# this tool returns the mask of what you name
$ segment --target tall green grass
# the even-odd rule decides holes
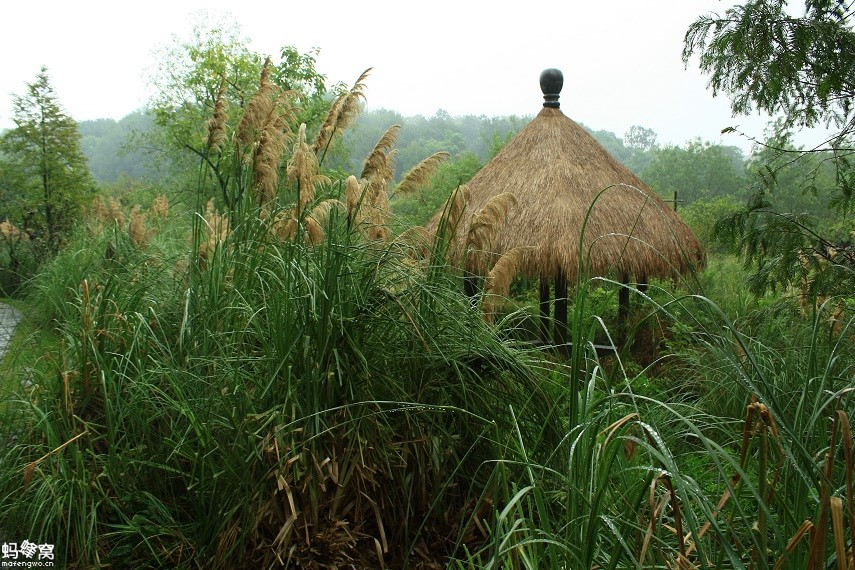
[[[62,358],[39,378],[16,416],[4,419],[4,437],[16,436],[16,444],[3,448],[2,526],[19,529],[32,540],[53,542],[64,563],[85,567],[99,564],[232,567],[311,559],[330,550],[330,563],[352,556],[387,559],[394,567],[428,549],[431,558],[449,556],[453,541],[436,550],[436,542],[461,531],[482,497],[496,496],[495,483],[481,465],[501,454],[513,431],[507,409],[517,409],[528,418],[518,428],[530,438],[557,428],[551,392],[540,380],[537,356],[501,342],[457,289],[460,284],[447,273],[414,268],[398,245],[365,243],[343,223],[333,218],[323,245],[275,241],[254,212],[234,221],[235,232],[208,257],[205,269],[174,270],[174,260],[132,250],[107,258],[97,256],[104,238],[94,238],[57,265],[91,256],[74,288],[44,280],[38,302],[51,308],[62,332]],[[45,270],[56,281],[60,266]]]
[[[518,313],[489,324],[463,292],[462,272],[446,263],[450,232],[443,221],[427,255],[400,239],[369,239],[354,224],[353,205],[330,208],[322,241],[306,236],[303,223],[318,200],[300,193],[300,181],[321,179],[310,169],[287,185],[276,181],[283,141],[267,154],[235,146],[233,209],[220,214],[230,230],[209,232],[214,212],[203,212],[204,167],[196,213],[164,223],[145,244],[115,225],[95,235],[83,233],[37,276],[28,303],[59,338],[34,370],[32,387],[15,386],[14,403],[0,418],[0,530],[16,539],[56,545],[57,564],[65,567],[249,568],[302,567],[407,568],[846,568],[855,526],[852,443],[853,320],[834,333],[821,310],[805,321],[787,302],[744,298],[736,278],[720,278],[733,265],[715,263],[690,286],[653,285],[645,294],[635,290],[634,327],[660,327],[668,351],[650,364],[633,363],[627,349],[610,358],[597,358],[593,341],[643,333],[613,319],[613,302],[602,287],[632,287],[602,278],[589,279],[581,260],[571,323],[572,354],[535,349],[514,340]],[[282,191],[259,201],[252,191],[262,174]],[[342,204],[341,183],[330,182],[317,192]],[[276,223],[293,215],[295,234],[277,238]],[[278,160],[255,173],[246,157]],[[382,144],[373,157],[387,166],[392,153]]]

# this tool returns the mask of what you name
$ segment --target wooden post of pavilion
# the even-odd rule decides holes
[[[554,341],[561,351],[567,351],[568,333],[568,292],[567,277],[563,267],[559,266],[555,272],[554,317]],[[558,69],[547,69],[540,74],[540,85],[544,99],[543,107],[556,109],[560,108],[559,96],[563,86],[563,75]],[[547,319],[542,318],[544,314],[548,315],[549,291],[549,284],[546,277],[541,277],[540,294],[540,306],[543,325],[548,325]]]

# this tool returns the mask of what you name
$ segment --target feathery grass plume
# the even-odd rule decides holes
[[[390,181],[394,173],[394,169],[390,169],[390,150],[396,141],[398,133],[400,129],[400,125],[391,125],[377,143],[365,161],[361,177],[363,179],[370,179],[377,176],[377,175]]]
[[[285,148],[284,126],[275,110],[266,122],[253,154],[253,166],[254,184],[257,194],[257,199],[259,206],[264,207],[271,203],[276,195],[279,182],[279,172],[278,168]]]
[[[390,226],[391,218],[391,209],[387,192],[388,182],[382,179],[376,179],[369,182],[369,192],[371,196],[371,200],[369,206],[369,211],[371,223],[374,229],[369,233],[376,239],[388,239],[391,234]]]
[[[517,206],[517,200],[511,192],[504,192],[490,198],[483,208],[472,216],[465,246],[466,254],[466,270],[476,274],[483,275],[489,267],[489,258],[492,257],[490,244],[496,239],[500,227],[507,219],[509,212]]]
[[[326,224],[328,222],[330,213],[334,208],[340,208],[345,209],[346,207],[339,199],[330,198],[321,202],[314,207],[309,215],[312,218],[322,225]]]
[[[230,230],[228,217],[222,215],[216,210],[213,197],[207,204],[204,219],[207,238],[204,242],[200,244],[198,256],[203,262],[200,267],[205,268],[207,259],[211,256],[219,244],[223,242],[228,236]]]
[[[364,195],[356,217],[357,226],[361,228],[365,236],[371,240],[387,240],[391,234],[389,223],[391,219],[391,212],[388,195],[388,187],[394,175],[396,150],[390,148],[394,145],[401,125],[392,125],[384,134],[366,159],[362,173]],[[349,211],[351,203],[349,194]]]
[[[116,224],[119,228],[121,230],[125,229],[125,215],[122,211],[122,206],[117,199],[111,196],[107,201],[106,216],[105,222],[109,224]]]
[[[406,193],[420,188],[426,185],[430,180],[439,165],[450,157],[450,153],[443,151],[439,151],[424,159],[405,174],[401,180],[393,190],[393,194],[402,193]]]
[[[224,75],[221,80],[217,96],[215,100],[212,117],[208,120],[207,125],[208,136],[207,141],[207,147],[210,152],[219,152],[226,140],[226,124],[228,117],[228,102],[225,96],[226,92],[226,79]]]
[[[294,148],[286,169],[288,184],[297,183],[298,201],[298,217],[303,211],[307,204],[314,199],[315,185],[329,182],[329,178],[318,173],[319,167],[317,157],[311,150],[306,141],[306,126],[303,122],[299,128],[297,139],[294,144]]]
[[[100,221],[107,218],[107,209],[104,204],[102,197],[97,196],[92,200],[91,207],[91,215]]]
[[[260,137],[259,133],[268,120],[274,108],[278,87],[269,82],[269,68],[271,61],[269,56],[265,61],[261,74],[261,78],[258,91],[249,101],[243,113],[237,129],[238,141],[243,145],[247,146],[257,141]]]
[[[160,219],[167,219],[169,212],[169,205],[168,198],[164,195],[159,195],[154,198],[151,208],[152,215]]]
[[[294,113],[290,103],[293,92],[285,91],[270,82],[269,78],[271,61],[268,56],[262,69],[259,89],[249,102],[238,125],[238,141],[245,146],[252,146],[252,161],[254,184],[259,205],[264,206],[270,203],[276,195],[279,181],[278,169],[283,154],[290,125],[294,119]]]
[[[395,243],[405,248],[408,257],[415,260],[426,259],[430,253],[432,238],[430,231],[423,226],[414,226],[405,230],[395,238]]]
[[[335,136],[340,134],[350,126],[360,111],[360,101],[365,99],[364,90],[365,86],[364,82],[372,68],[368,68],[363,72],[349,91],[342,94],[335,100],[311,147],[316,155],[321,152],[325,152],[332,142]]]
[[[358,225],[359,219],[360,202],[363,200],[364,186],[355,176],[351,175],[345,180],[345,193],[348,218],[353,226]]]
[[[315,245],[321,243],[324,239],[325,233],[320,223],[313,217],[309,216],[304,219],[303,224],[306,235],[306,240],[309,245]]]
[[[451,234],[455,232],[469,203],[470,197],[469,189],[467,185],[463,184],[456,189],[446,201],[442,209],[444,213],[445,219],[444,225]],[[449,250],[449,254],[454,253]]]
[[[26,233],[22,232],[13,224],[7,219],[0,223],[0,231],[5,239],[13,241],[28,241],[29,237]]]
[[[296,210],[293,208],[288,211],[280,211],[275,215],[271,230],[273,236],[282,241],[286,241],[292,239],[296,235],[297,225]]]
[[[294,114],[289,102],[294,92],[277,89],[274,104],[262,126],[259,138],[254,150],[253,163],[254,179],[259,205],[264,206],[274,199],[277,191],[279,179],[279,167],[290,130],[290,125],[294,119]]]
[[[501,256],[487,276],[485,291],[486,295],[482,307],[483,315],[486,320],[492,322],[495,313],[509,293],[511,281],[520,271],[525,260],[526,248],[517,247]]]
[[[153,232],[153,229],[146,230],[146,213],[142,211],[141,205],[135,205],[131,210],[128,228],[129,237],[134,244],[141,249],[145,249]]]

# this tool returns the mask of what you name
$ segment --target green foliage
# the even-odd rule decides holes
[[[15,175],[4,184],[2,200],[6,217],[22,225],[31,239],[39,241],[48,251],[56,252],[64,235],[72,226],[81,205],[93,190],[93,182],[80,148],[80,136],[76,122],[64,112],[50,83],[46,68],[43,67],[35,82],[27,85],[27,94],[13,97],[14,122],[16,126],[4,134],[0,142],[5,174],[14,169]]]
[[[518,117],[497,117],[471,116],[453,117],[441,109],[432,117],[415,116],[405,117],[394,111],[380,109],[363,112],[352,130],[345,134],[343,143],[350,151],[350,160],[337,166],[349,171],[361,170],[362,165],[359,161],[369,154],[375,143],[390,125],[397,124],[402,126],[397,143],[398,151],[395,175],[397,179],[425,157],[439,151],[446,151],[455,156],[471,153],[480,161],[485,162],[494,156],[507,140],[522,128],[524,120]]]
[[[224,152],[209,156],[207,147],[209,119],[214,113],[214,108],[222,86],[227,123],[232,131],[248,102],[258,89],[258,80],[265,58],[249,49],[249,42],[234,23],[221,22],[213,24],[201,23],[196,25],[189,40],[176,39],[173,45],[165,47],[159,59],[159,67],[151,80],[157,91],[150,105],[157,129],[143,143],[163,153],[163,162],[176,168],[185,191],[197,191],[198,185],[193,167],[200,159],[206,162],[210,179],[203,181],[206,197],[216,196],[226,202],[234,200],[228,191],[234,174],[225,168],[233,162],[230,144],[225,145]],[[301,107],[295,118],[297,124],[305,122],[310,132],[317,127],[329,108],[330,101],[326,97],[325,78],[315,68],[317,49],[303,55],[292,47],[286,45],[271,66],[270,81],[293,94],[295,107]]]
[[[644,151],[652,150],[657,147],[657,134],[652,129],[637,125],[632,125],[624,137],[624,145],[628,148]]]
[[[785,127],[808,126],[832,122],[846,130],[852,128],[852,112],[851,98],[855,89],[855,36],[850,25],[851,7],[847,0],[804,0],[804,16],[792,17],[787,9],[787,3],[781,0],[751,0],[727,10],[724,16],[708,15],[699,18],[688,28],[682,57],[686,62],[695,54],[699,55],[701,70],[709,75],[713,93],[723,92],[730,96],[734,114],[748,114],[755,108],[774,116],[781,113],[785,118]]]
[[[136,111],[117,121],[110,119],[102,119],[80,122],[79,127],[81,135],[81,150],[85,156],[93,176],[98,183],[107,184],[115,182],[121,178],[131,178],[152,181],[163,181],[165,177],[158,167],[155,158],[140,142],[144,138],[150,136],[154,127],[153,116],[149,113],[142,111]]]
[[[678,199],[684,201],[678,207],[687,206],[699,199],[710,199],[726,196],[737,198],[744,197],[746,188],[742,152],[737,148],[724,146],[696,139],[683,146],[668,146],[651,151],[652,159],[644,168],[640,175],[643,180],[652,187],[665,199],[672,199],[676,191]]]
[[[0,479],[1,525],[55,541],[60,559],[83,564],[111,561],[173,567],[188,563],[230,568],[250,562],[269,565],[279,557],[311,561],[320,547],[334,557],[375,552],[372,535],[391,545],[390,560],[405,560],[420,536],[446,536],[461,529],[481,493],[496,486],[482,465],[498,454],[513,432],[505,411],[511,406],[527,418],[519,428],[528,440],[554,424],[546,385],[537,382],[534,356],[502,343],[458,290],[459,282],[440,270],[427,278],[407,264],[395,245],[383,247],[361,241],[344,223],[330,222],[327,242],[318,246],[272,240],[256,212],[250,210],[208,260],[204,271],[175,268],[173,258],[162,250],[138,250],[125,235],[111,230],[61,259],[38,280],[40,303],[53,306],[63,338],[63,357],[36,379],[37,393],[3,424],[3,438],[16,429],[21,444],[2,450],[5,469]],[[111,256],[103,255],[106,240],[114,244]],[[28,484],[21,492],[21,472],[27,472]],[[306,546],[302,528],[311,532]]]
[[[404,195],[394,195],[391,201],[395,215],[394,223],[397,229],[401,231],[414,226],[425,225],[442,207],[454,190],[461,185],[466,183],[482,168],[483,164],[475,154],[470,152],[466,152],[439,165],[428,187],[418,192]]]
[[[709,74],[712,91],[727,93],[734,113],[747,113],[754,109],[781,115],[781,121],[759,149],[750,167],[759,180],[745,209],[721,221],[716,233],[744,253],[746,264],[755,267],[751,288],[757,293],[797,281],[808,273],[816,273],[814,293],[825,294],[840,290],[852,290],[855,256],[850,253],[851,223],[837,228],[843,235],[832,235],[824,224],[835,213],[844,218],[851,214],[855,172],[851,163],[853,126],[853,78],[855,74],[855,34],[850,23],[851,5],[843,0],[806,0],[802,17],[791,17],[783,0],[751,0],[729,9],[723,17],[711,15],[698,18],[686,32],[683,55],[685,61],[699,54],[701,70]],[[820,125],[837,129],[822,146],[805,151],[791,147],[788,133],[795,127]],[[845,280],[841,288],[821,289],[839,278]],[[845,253],[838,257],[827,253],[833,250]]]
[[[694,201],[687,206],[679,209],[680,216],[689,226],[701,242],[708,253],[714,251],[720,253],[727,249],[714,238],[714,231],[715,225],[720,219],[733,214],[742,209],[742,203],[732,196],[728,195],[723,195],[712,198],[702,198]]]

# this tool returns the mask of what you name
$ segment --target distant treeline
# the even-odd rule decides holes
[[[739,147],[716,144],[698,139],[679,145],[659,146],[655,131],[636,125],[622,136],[609,131],[586,128],[607,150],[667,200],[672,200],[677,192],[677,207],[690,216],[702,208],[706,218],[732,211],[745,202],[768,164],[777,162],[771,149],[759,146],[747,158]],[[434,193],[448,193],[454,185],[465,182],[532,118],[515,116],[493,117],[471,115],[453,116],[442,110],[430,117],[419,115],[406,117],[396,111],[377,109],[363,112],[354,127],[345,134],[338,148],[327,157],[325,168],[359,174],[362,164],[384,132],[392,125],[401,125],[396,146],[396,179],[423,159],[440,150],[451,154],[446,168],[438,174],[446,179],[432,185]],[[94,179],[105,187],[125,186],[130,181],[151,183],[167,188],[174,184],[169,166],[152,147],[153,118],[144,111],[136,111],[118,121],[107,119],[80,122],[82,149],[89,162]],[[780,211],[802,212],[830,222],[827,199],[834,184],[833,174],[823,172],[821,155],[816,160],[782,165],[775,171],[777,188],[769,198]],[[419,213],[404,220],[408,223],[422,220],[429,205],[440,204],[445,197],[437,194],[418,207]],[[804,191],[808,178],[811,192]],[[410,206],[401,203],[405,214]]]

